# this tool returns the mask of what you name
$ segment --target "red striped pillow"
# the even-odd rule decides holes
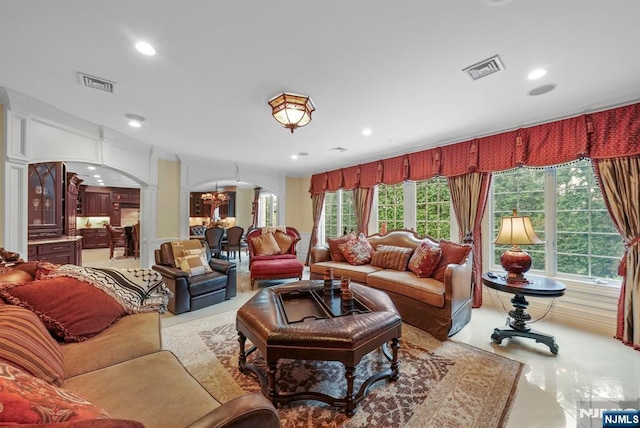
[[[385,245],[379,245],[376,250],[373,256],[370,264],[373,266],[401,271],[407,270],[407,265],[414,249],[404,247]]]
[[[9,304],[0,306],[0,360],[18,367],[43,380],[61,386],[64,376],[64,359],[61,347],[51,336],[37,315],[26,309]]]

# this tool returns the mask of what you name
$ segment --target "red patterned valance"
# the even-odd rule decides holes
[[[487,136],[441,147],[389,158],[335,171],[312,175],[310,193],[320,193],[326,190],[336,190],[336,185],[347,189],[372,187],[380,183],[396,184],[406,180],[418,181],[427,180],[439,175],[448,177],[465,174],[471,171],[486,172],[502,171],[523,165],[530,166],[542,166],[560,164],[583,157],[598,159],[640,155],[640,103],[591,114],[578,116],[553,122]]]

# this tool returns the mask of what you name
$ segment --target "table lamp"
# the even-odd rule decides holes
[[[514,208],[512,217],[502,217],[499,232],[493,244],[511,245],[511,248],[506,251],[501,255],[500,260],[502,266],[507,273],[507,283],[526,283],[529,281],[522,275],[530,269],[532,262],[532,257],[518,246],[523,245],[544,244],[544,241],[539,238],[534,229],[529,216],[518,216],[517,212]]]

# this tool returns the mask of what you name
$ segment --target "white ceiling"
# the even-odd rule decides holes
[[[325,0],[0,0],[0,85],[49,104],[65,112],[171,152],[276,169],[290,175],[304,175],[459,141],[487,134],[640,100],[640,0]],[[311,95],[317,109],[310,124],[292,134],[272,119],[267,101],[284,90]],[[506,69],[475,82],[461,69],[498,53]],[[79,84],[78,71],[116,82],[115,95],[85,88]],[[141,56],[132,45],[141,39],[150,42],[158,51],[154,57]],[[129,112],[146,117],[143,128],[130,129],[124,116]],[[551,83],[558,85],[554,91],[537,97],[527,95],[530,90]],[[540,66],[548,70],[546,76],[533,82],[526,75]],[[300,151],[310,154],[293,161],[289,156]],[[365,137],[360,132],[369,127],[373,134]],[[343,152],[330,150],[338,146],[348,149]]]

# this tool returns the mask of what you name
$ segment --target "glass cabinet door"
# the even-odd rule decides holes
[[[61,190],[62,176],[62,164],[58,162],[50,162],[46,163],[30,164],[28,171],[28,223],[30,231],[29,236],[60,236],[61,232],[62,212],[61,213],[62,197]]]

